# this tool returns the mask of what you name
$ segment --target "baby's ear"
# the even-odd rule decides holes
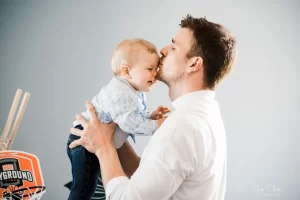
[[[129,77],[129,67],[126,65],[122,65],[121,67],[121,71],[120,72],[121,76],[125,77]]]

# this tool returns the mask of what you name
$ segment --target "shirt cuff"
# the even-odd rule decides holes
[[[151,112],[150,114],[150,112],[146,112],[145,111],[144,116],[146,119],[150,119]]]
[[[105,190],[106,196],[107,197],[105,198],[110,199],[111,194],[117,189],[119,185],[126,185],[126,184],[129,180],[129,178],[125,176],[118,176],[120,177],[116,177],[110,180],[107,184],[106,191]]]

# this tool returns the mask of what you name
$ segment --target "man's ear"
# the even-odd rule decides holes
[[[122,64],[120,73],[122,77],[130,78],[128,77],[130,77],[129,72],[129,67],[127,65],[123,65]]]
[[[203,66],[203,61],[202,57],[193,57],[192,59],[191,57],[190,67],[188,69],[188,73],[196,72],[196,71],[200,70]]]

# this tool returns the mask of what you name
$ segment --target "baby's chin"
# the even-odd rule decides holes
[[[142,92],[150,92],[152,88],[152,87],[153,86],[149,87],[143,90]]]

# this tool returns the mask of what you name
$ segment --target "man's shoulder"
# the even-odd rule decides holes
[[[192,164],[196,163],[195,160],[199,154],[196,150],[200,144],[201,140],[199,140],[200,130],[197,124],[193,120],[193,118],[184,116],[176,115],[172,114],[164,122],[160,128],[156,131],[150,141],[149,145],[149,149],[152,154],[156,154],[157,157],[161,159],[165,162],[173,161],[182,163],[182,161],[187,162],[191,162],[188,166],[192,166]],[[186,164],[183,165],[186,166]]]
[[[205,132],[209,130],[207,123],[205,119],[197,117],[191,116],[178,115],[174,113],[169,116],[164,122],[161,127],[157,130],[157,135],[161,134],[161,137],[165,139],[168,138],[169,141],[171,139],[170,138],[177,140],[183,140],[188,138],[191,139],[195,139],[200,134],[205,131]]]
[[[206,126],[208,123],[205,115],[195,115],[190,113],[184,114],[186,113],[178,113],[174,112],[174,114],[173,114],[169,117],[171,122],[174,126],[179,128],[182,127],[186,127],[187,129],[191,129],[196,130],[201,126]]]

